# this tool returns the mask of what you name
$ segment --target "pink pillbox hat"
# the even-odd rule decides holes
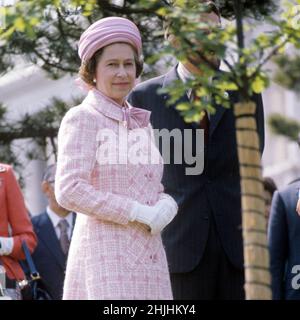
[[[96,51],[104,47],[113,43],[120,42],[124,42],[132,45],[137,51],[138,55],[141,55],[142,51],[142,44],[140,32],[135,24],[129,20],[125,18],[117,17],[108,17],[99,20],[94,23],[87,28],[83,33],[80,38],[78,48],[78,52],[79,56],[83,62],[87,62],[93,55]]]

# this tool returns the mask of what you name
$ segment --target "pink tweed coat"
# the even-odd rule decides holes
[[[99,300],[108,299],[172,299],[170,282],[167,261],[160,235],[152,236],[146,225],[136,222],[131,222],[130,217],[133,201],[138,201],[143,204],[154,205],[161,197],[170,197],[163,192],[161,181],[163,169],[162,161],[158,151],[154,144],[151,126],[130,130],[120,124],[123,120],[122,109],[110,99],[102,95],[96,90],[90,90],[82,104],[68,111],[61,124],[58,137],[58,162],[55,187],[55,193],[58,201],[62,206],[78,213],[68,257],[63,298],[68,300],[89,299]],[[107,163],[99,161],[99,146],[105,142],[98,138],[104,128],[109,129],[118,135],[120,129],[121,138],[128,138],[128,149],[134,144],[134,139],[129,139],[129,135],[138,130],[142,130],[144,134],[139,146],[146,156],[151,145],[151,157],[158,157],[160,161],[155,163],[135,164],[125,160],[128,154],[124,147],[124,143],[119,144],[117,149],[109,147],[106,154],[109,159],[115,159],[117,153],[124,163],[120,164]],[[110,144],[109,140],[105,140],[106,146]]]

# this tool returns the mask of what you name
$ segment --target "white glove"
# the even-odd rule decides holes
[[[14,242],[12,237],[0,237],[0,256],[7,255],[12,254],[10,253],[14,250],[13,249]]]
[[[165,198],[167,199],[162,199],[158,201],[154,207],[158,209],[158,214],[157,216],[152,223],[150,227],[151,227],[151,234],[155,234],[159,233],[173,220],[177,213],[178,209],[177,203],[171,198]]]
[[[145,224],[149,226],[151,230],[151,234],[154,235],[160,233],[173,219],[176,216],[178,208],[176,202],[170,197],[159,200],[154,206],[143,205],[135,201],[132,211],[131,221],[137,221],[141,223]]]

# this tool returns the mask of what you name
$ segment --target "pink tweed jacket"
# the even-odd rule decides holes
[[[69,110],[62,121],[58,137],[58,162],[55,187],[56,199],[62,206],[78,213],[69,253],[63,299],[172,299],[167,261],[160,235],[152,236],[145,224],[129,221],[134,200],[143,204],[154,205],[161,197],[170,197],[163,192],[161,181],[163,169],[161,157],[154,143],[151,126],[130,130],[121,124],[124,119],[121,107],[95,90],[90,90],[82,104]],[[143,160],[136,161],[137,153]]]

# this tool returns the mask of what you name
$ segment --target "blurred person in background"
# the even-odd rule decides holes
[[[56,167],[56,163],[47,167],[42,180],[42,190],[48,200],[48,204],[46,211],[32,218],[32,223],[36,234],[38,238],[38,244],[32,256],[38,271],[42,278],[46,288],[54,300],[58,300],[62,299],[63,286],[65,275],[66,264],[71,237],[75,220],[75,214],[66,209],[65,209],[58,204],[55,197],[54,190]]]
[[[159,94],[157,90],[171,87],[174,82],[179,81],[185,83],[197,76],[205,76],[203,71],[204,57],[218,69],[221,61],[215,52],[206,50],[200,40],[196,47],[201,54],[197,55],[193,47],[187,57],[165,74],[146,81],[136,86],[130,95],[129,101],[134,106],[139,106],[151,112],[151,123],[156,130],[179,130],[184,138],[186,129],[192,133],[193,139],[182,139],[171,155],[170,163],[165,164],[162,182],[166,192],[176,200],[179,207],[178,214],[162,233],[163,242],[166,250],[170,271],[174,299],[185,300],[244,299],[244,277],[243,244],[241,225],[241,196],[239,166],[237,151],[235,120],[232,108],[227,109],[217,103],[213,96],[208,96],[217,111],[213,114],[206,111],[200,122],[186,123],[176,105],[180,103],[185,103],[194,99],[192,88],[186,90],[176,102],[167,106],[168,94]],[[185,174],[191,167],[191,163],[185,160],[180,164],[176,163],[176,149],[188,150],[189,154],[197,154],[196,141],[196,132],[199,128],[204,130],[204,167],[203,172],[192,175]],[[199,25],[207,36],[212,28],[219,28],[221,24],[220,12],[213,2],[204,0],[207,4],[207,10],[198,15]],[[257,105],[255,118],[259,136],[261,154],[264,147],[264,124],[263,105],[261,95],[253,95],[253,100]],[[171,24],[166,24],[165,35],[170,44],[174,47],[180,49],[182,45],[173,30]],[[238,101],[238,95],[233,91],[227,91],[232,105]],[[165,153],[161,143],[159,152]]]
[[[17,283],[25,279],[25,275],[18,260],[26,259],[22,248],[22,241],[25,241],[30,251],[32,253],[36,245],[37,241],[27,210],[25,206],[24,199],[19,185],[14,174],[11,166],[0,163],[0,264],[5,268],[6,274],[6,293],[14,300],[21,300],[21,294]]]
[[[296,210],[300,217],[300,190],[299,188],[298,197],[298,201],[297,203]],[[298,136],[298,140],[297,142],[300,149],[300,133]]]
[[[272,278],[272,287],[273,299],[277,300],[281,299],[288,300],[300,300],[300,216],[295,209],[295,205],[299,198],[300,180],[296,180],[286,187],[275,192],[273,197],[269,221],[268,236],[270,255],[270,267]],[[300,147],[300,143],[298,142],[299,147]]]
[[[265,203],[265,207],[266,211],[265,212],[266,222],[268,226],[268,224],[269,218],[272,200],[274,192],[278,189],[277,188],[275,181],[270,177],[264,177],[263,180],[264,191]]]

